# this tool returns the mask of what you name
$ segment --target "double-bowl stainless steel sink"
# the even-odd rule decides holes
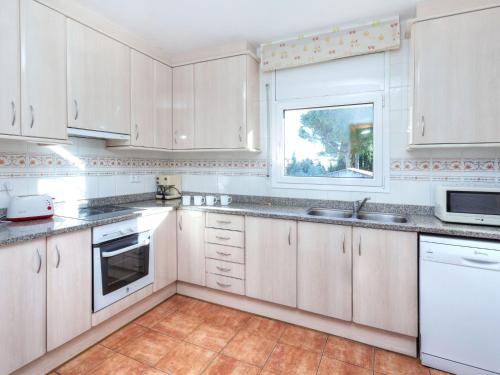
[[[363,211],[356,213],[352,210],[327,209],[325,208],[312,208],[307,211],[307,215],[329,218],[335,218],[342,219],[351,218],[361,220],[373,221],[385,223],[405,223],[408,221],[406,217],[399,215],[383,213],[373,212],[367,212]]]

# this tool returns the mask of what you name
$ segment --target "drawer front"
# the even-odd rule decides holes
[[[211,274],[206,274],[206,285],[207,287],[216,289],[231,293],[243,295],[245,294],[244,281],[239,279],[217,275]]]
[[[228,262],[219,260],[211,259],[206,258],[206,272],[239,279],[244,279],[244,265],[242,264]]]
[[[205,247],[205,257],[209,258],[221,260],[238,263],[244,264],[244,249],[240,248],[233,247],[220,245],[216,244],[207,243]]]
[[[206,220],[206,226],[212,228],[225,229],[237,231],[244,231],[244,216],[233,215],[213,213],[207,213]]]
[[[244,247],[244,233],[240,232],[225,230],[209,228],[205,228],[205,236],[206,242],[224,245],[229,246],[240,247]]]

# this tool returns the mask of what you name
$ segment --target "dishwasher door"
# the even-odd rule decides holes
[[[423,363],[436,368],[460,374],[485,374],[500,373],[500,243],[492,241],[473,241],[431,236],[422,236],[420,242],[420,313],[421,357]]]

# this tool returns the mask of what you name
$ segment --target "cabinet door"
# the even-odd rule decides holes
[[[413,144],[460,143],[479,143],[500,142],[500,128],[498,122],[500,115],[500,77],[499,73],[500,59],[500,44],[496,38],[500,33],[500,7],[429,20],[417,23],[413,29],[415,65],[415,81],[413,131]]]
[[[173,70],[173,149],[194,149],[194,65],[185,65],[187,66],[175,67]]]
[[[205,214],[201,212],[185,210],[179,210],[177,213],[177,234],[178,280],[200,285],[205,285],[205,263],[204,240]]]
[[[8,374],[46,353],[46,245],[45,238],[6,247],[0,249],[0,322],[0,374]]]
[[[177,242],[176,219],[176,211],[172,211],[166,214],[158,215],[154,216],[153,234],[152,238],[155,256],[155,280],[153,286],[155,292],[169,285],[177,280]]]
[[[0,8],[0,51],[0,83],[0,133],[18,135],[20,134],[20,65],[19,4],[19,0],[2,0],[2,4]]]
[[[66,18],[61,14],[33,0],[21,0],[21,15],[22,69],[21,83],[22,91],[22,135],[26,136],[59,139],[67,139],[66,64]]]
[[[68,116],[69,126],[84,129],[130,134],[130,49],[126,46],[73,20],[67,20],[68,34],[68,101],[69,107]]]
[[[153,129],[154,115],[154,75],[153,60],[147,56],[132,49],[131,54],[131,106],[132,110],[131,117],[131,141],[132,145],[150,147],[154,147],[154,133]]]
[[[297,225],[296,221],[273,219],[266,219],[251,217],[247,217],[245,228],[245,253],[246,295],[251,297],[292,307],[296,307],[297,244],[296,240],[297,232]]]
[[[246,122],[246,55],[214,60],[195,64],[195,148],[221,149],[230,148],[241,148],[245,144]]]
[[[172,124],[172,68],[169,67],[157,61],[154,61],[154,147],[165,149],[172,149],[172,139],[173,135]]]
[[[418,325],[417,264],[418,258],[417,233],[358,228],[353,228],[353,322],[414,337],[418,336]]]
[[[92,300],[92,272],[91,243],[91,230],[78,231],[47,238],[47,351],[52,350],[74,338],[91,328]]]
[[[297,298],[298,308],[319,314],[350,321],[352,317],[352,228],[347,226],[338,226],[326,224],[299,222],[298,227]]]

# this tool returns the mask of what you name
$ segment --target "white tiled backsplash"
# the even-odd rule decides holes
[[[357,199],[367,195],[380,202],[432,205],[432,187],[437,184],[464,184],[487,185],[500,184],[500,150],[484,149],[407,151],[408,102],[407,98],[409,57],[408,40],[403,40],[401,49],[390,53],[389,137],[390,143],[390,191],[386,193],[355,193],[347,191],[322,191],[273,188],[267,172],[265,117],[266,103],[262,100],[261,154],[220,153],[188,154],[168,154],[164,153],[115,151],[106,149],[103,141],[74,138],[72,145],[47,147],[18,142],[0,141],[0,191],[4,189],[4,182],[12,188],[12,193],[18,195],[24,194],[47,193],[61,201],[154,191],[154,176],[159,173],[178,173],[183,175],[183,189],[192,191],[321,199]],[[1,191],[0,196],[0,207],[6,207],[8,200],[7,192]],[[262,91],[261,98],[265,98],[264,87],[272,75],[262,75]]]

